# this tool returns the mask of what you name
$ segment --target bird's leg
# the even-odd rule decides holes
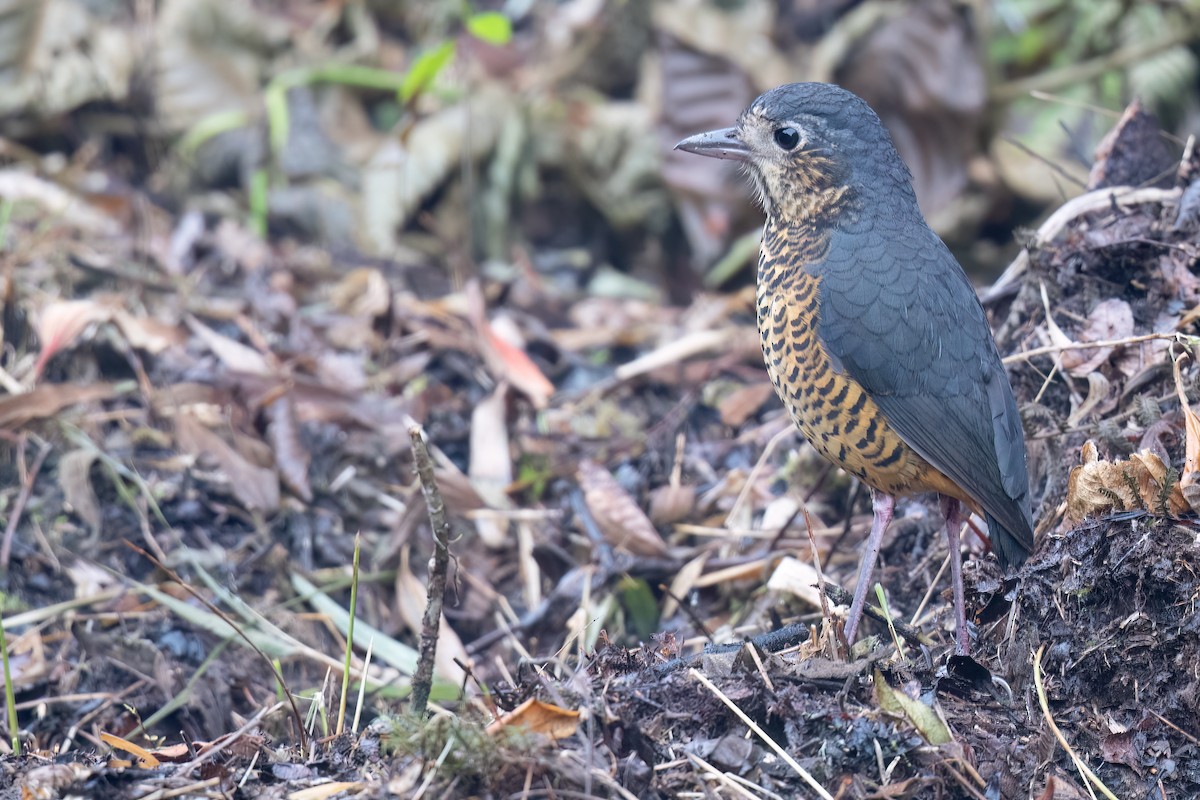
[[[960,548],[960,530],[969,515],[963,513],[962,505],[956,498],[940,495],[939,499],[945,522],[948,541],[953,591],[953,599],[956,617],[956,640],[955,655],[969,656],[970,646],[970,638],[966,620],[964,588],[962,574],[962,562]]]
[[[853,644],[864,610],[867,592],[881,545],[883,535],[893,516],[895,500],[892,496],[872,490],[873,512],[873,524],[867,541],[866,550],[862,557],[852,603],[845,627],[847,643]]]

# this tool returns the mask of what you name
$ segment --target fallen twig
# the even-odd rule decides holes
[[[417,666],[412,679],[412,713],[419,718],[424,716],[432,686],[434,664],[448,570],[450,528],[446,517],[444,502],[436,481],[432,463],[421,426],[413,423],[409,430],[416,471],[421,485],[429,516],[435,544],[428,584],[427,602],[422,622]]]
[[[36,479],[47,456],[52,448],[47,442],[41,442],[31,467],[25,469],[25,446],[28,438],[22,436],[19,450],[20,456],[18,464],[21,475],[21,488],[13,507],[5,530],[3,542],[0,546],[0,571],[7,573],[10,561],[12,544],[16,529],[23,515],[24,509],[31,497]]]
[[[1003,363],[1007,365],[1024,361],[1036,356],[1055,354],[1069,350],[1094,349],[1108,347],[1116,347],[1156,340],[1176,340],[1185,334],[1173,333],[1151,333],[1118,339],[1089,342],[1075,342],[1049,345],[1013,354],[1002,359]]]

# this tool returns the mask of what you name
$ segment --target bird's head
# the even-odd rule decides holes
[[[787,224],[833,215],[874,198],[896,200],[895,190],[912,195],[911,178],[878,117],[861,98],[837,86],[821,83],[797,83],[780,86],[761,95],[742,113],[735,126],[692,136],[680,142],[675,148],[698,154],[741,162],[754,183],[758,199],[768,216]]]

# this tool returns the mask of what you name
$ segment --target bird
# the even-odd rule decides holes
[[[884,532],[893,518],[896,498],[923,493],[937,493],[949,544],[956,628],[955,655],[969,656],[959,534],[971,511],[985,518],[994,555],[1007,575],[1026,561],[1034,546],[1025,441],[1017,404],[978,296],[960,264],[921,214],[910,174],[877,114],[855,94],[828,83],[792,83],[763,92],[740,116],[734,126],[687,137],[675,149],[741,163],[765,215],[757,273],[756,310],[766,368],[777,393],[801,433],[821,455],[871,489],[873,518],[844,630],[848,644],[855,641]]]

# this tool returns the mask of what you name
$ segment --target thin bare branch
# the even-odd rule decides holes
[[[409,430],[416,471],[422,488],[434,537],[434,553],[428,583],[427,602],[422,622],[418,661],[412,681],[412,713],[419,718],[424,716],[432,686],[434,664],[448,570],[450,529],[446,516],[444,502],[436,481],[432,462],[421,426],[413,423]]]

